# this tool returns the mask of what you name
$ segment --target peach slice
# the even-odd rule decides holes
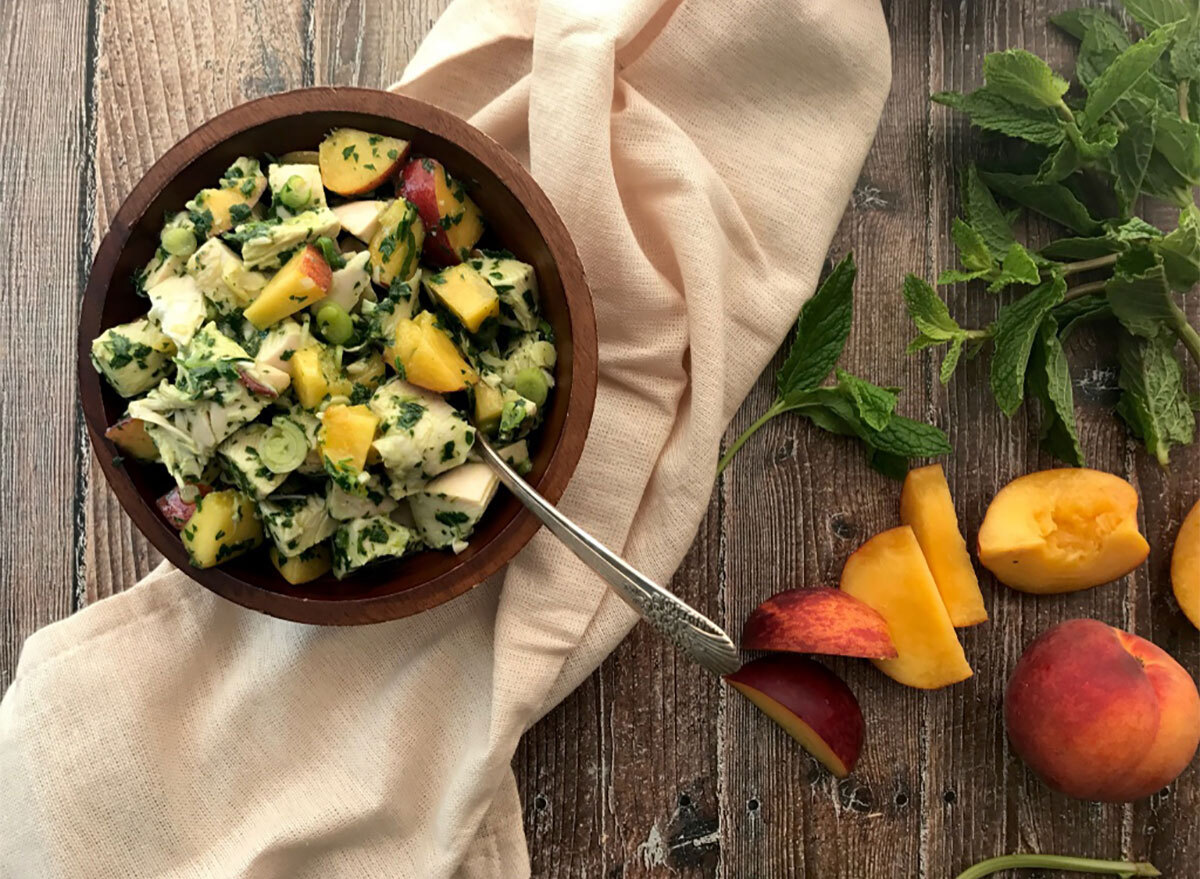
[[[378,217],[378,224],[369,244],[371,275],[374,282],[387,288],[394,279],[409,280],[417,269],[426,233],[425,226],[415,206],[403,199],[396,199],[385,208]]]
[[[973,565],[964,539],[961,533],[948,484],[941,465],[936,464],[909,470],[901,493],[900,518],[902,523],[911,526],[920,545],[954,627],[970,626],[986,621],[988,616]]]
[[[262,330],[299,311],[325,296],[332,282],[332,270],[318,249],[312,245],[306,245],[300,250],[274,275],[251,305],[244,310],[243,316],[258,329]]]
[[[741,642],[744,649],[807,653],[817,653],[872,658],[893,658],[898,655],[888,631],[887,623],[879,613],[861,601],[838,589],[826,587],[789,589],[770,597],[751,613],[744,625]]]
[[[141,419],[126,416],[105,430],[105,437],[114,443],[120,451],[138,460],[153,461],[160,459],[157,447],[145,429],[145,422]]]
[[[1174,594],[1182,610],[1195,627],[1200,628],[1200,501],[1197,501],[1185,518],[1177,535],[1172,556],[1171,575]]]
[[[1155,793],[1179,775],[1192,759],[1200,742],[1200,696],[1191,677],[1174,659],[1151,642],[1093,619],[1075,619],[1051,627],[1025,649],[1010,679],[1005,696],[1005,720],[1014,751],[1052,788],[1079,799],[1113,802],[1132,801]]]
[[[857,699],[845,683],[833,672],[811,659],[788,655],[775,655],[752,660],[724,679],[780,726],[838,778],[844,778],[851,772],[859,757],[864,736],[864,721]]]
[[[1035,472],[1012,481],[999,492],[989,506],[978,536],[979,560],[1002,582],[1021,591],[1036,593],[1060,593],[1089,588],[1118,579],[1143,562],[1150,550],[1137,525],[1138,494],[1126,480],[1112,474],[1083,468],[1063,468]]]
[[[418,209],[428,235],[426,251],[428,257],[442,266],[454,265],[464,261],[483,233],[482,212],[459,183],[449,176],[439,161],[424,157],[411,159],[403,170],[398,186],[398,192]]]
[[[913,530],[906,525],[875,535],[849,557],[843,569],[840,588],[869,605],[884,617],[898,654],[897,658],[871,660],[880,670],[902,684],[923,689],[941,688],[968,678],[972,672]]]
[[[322,428],[320,432],[320,452],[333,466],[361,472],[365,466],[369,450],[374,439],[380,418],[365,405],[348,405],[336,404],[326,409],[322,416]]]
[[[368,192],[380,186],[395,173],[408,154],[409,143],[401,139],[383,136],[355,129],[343,128],[331,131],[318,147],[318,163],[324,187],[343,196],[350,196]]]

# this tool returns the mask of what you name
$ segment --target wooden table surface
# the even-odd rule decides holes
[[[1109,412],[1117,388],[1100,339],[1080,333],[1071,346],[1083,444],[1092,465],[1128,477],[1143,497],[1142,524],[1153,548],[1148,562],[1121,582],[1070,596],[1034,598],[984,580],[992,622],[961,633],[976,676],[945,691],[924,693],[893,684],[864,662],[833,661],[861,698],[869,725],[865,755],[855,776],[839,783],[745,701],[718,686],[640,627],[588,681],[528,734],[515,757],[536,877],[951,877],[978,859],[1018,849],[1148,859],[1177,879],[1200,874],[1200,767],[1195,763],[1165,792],[1133,805],[1089,805],[1054,795],[1032,778],[1006,746],[1000,707],[1004,682],[1024,644],[1057,620],[1090,615],[1150,637],[1196,674],[1200,669],[1200,640],[1169,597],[1168,562],[1174,532],[1200,491],[1200,446],[1176,454],[1169,475],[1143,453]],[[10,681],[23,638],[37,628],[133,583],[158,561],[104,486],[83,435],[71,358],[79,298],[93,251],[118,204],[154,160],[195,125],[243,100],[294,87],[331,83],[381,87],[394,80],[447,0],[13,0],[0,4],[0,218],[0,499],[0,689]],[[931,91],[976,86],[982,54],[991,49],[1024,46],[1069,71],[1071,47],[1045,25],[1048,14],[1079,4],[1060,0],[891,1],[884,4],[892,36],[894,81],[883,121],[831,252],[854,249],[860,266],[856,323],[847,353],[848,367],[876,380],[905,386],[901,410],[945,427],[956,449],[945,464],[970,543],[992,494],[1010,478],[1052,464],[1036,447],[1032,414],[1005,419],[986,396],[986,357],[965,365],[949,388],[938,386],[934,360],[902,353],[911,331],[900,317],[899,281],[908,269],[931,277],[953,260],[947,232],[957,203],[953,168],[977,149],[976,134],[926,99]],[[674,586],[682,596],[734,630],[761,599],[784,587],[835,581],[847,554],[872,534],[897,523],[898,486],[869,471],[849,444],[784,416],[754,438],[716,486],[707,518]],[[991,297],[957,289],[951,307],[968,323],[987,323],[996,307]],[[770,374],[763,377],[729,430],[733,436],[771,401]]]

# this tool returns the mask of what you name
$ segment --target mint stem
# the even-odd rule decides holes
[[[1062,302],[1064,303],[1103,291],[1106,289],[1107,280],[1102,280],[1087,283],[1068,289],[1064,295]]]
[[[1183,121],[1189,121],[1189,115],[1188,106],[1190,82],[1188,79],[1182,79],[1177,86],[1177,90],[1179,114]]]
[[[1073,113],[1067,104],[1061,99],[1059,99],[1058,103],[1054,108],[1061,119],[1067,122],[1074,122],[1075,118]]]
[[[783,401],[777,398],[764,414],[751,424],[731,445],[719,461],[717,467],[717,477],[721,474],[735,455],[750,437],[775,416],[784,412],[787,408]]]
[[[1115,253],[1091,259],[1062,264],[1061,272],[1064,276],[1081,273],[1115,264],[1119,255]]]
[[[1108,874],[1124,877],[1149,876],[1154,877],[1162,875],[1151,863],[1104,860],[1067,856],[1032,854],[1014,854],[989,859],[978,863],[959,874],[958,879],[977,879],[1005,870],[1039,868],[1079,872]]]
[[[1176,303],[1172,301],[1170,311],[1171,321],[1177,335],[1184,345],[1194,362],[1200,367],[1200,334],[1189,322],[1185,314]]]

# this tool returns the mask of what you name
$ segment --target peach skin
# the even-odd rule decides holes
[[[827,654],[880,659],[895,658],[897,653],[884,618],[867,604],[838,589],[826,587],[789,589],[770,597],[751,613],[743,628],[741,645],[744,649]]]
[[[1155,793],[1179,775],[1192,759],[1200,742],[1200,696],[1192,679],[1176,661],[1151,642],[1093,619],[1074,619],[1053,627],[1034,640],[1023,653],[1010,679],[1005,696],[1005,720],[1013,749],[1049,786],[1074,798],[1111,802],[1129,802]]]

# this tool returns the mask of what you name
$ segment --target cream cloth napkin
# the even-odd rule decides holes
[[[511,759],[522,732],[587,676],[634,624],[635,615],[544,531],[501,575],[456,601],[414,618],[352,630],[312,627],[270,619],[218,599],[165,565],[138,585],[30,636],[0,711],[0,876],[28,877],[521,877],[530,873]],[[666,581],[682,559],[706,510],[722,431],[810,294],[874,132],[891,79],[886,29],[877,0],[591,0],[457,0],[436,24],[397,87],[468,117],[526,161],[573,233],[592,286],[599,328],[601,376],[591,435],[562,508],[650,575]]]

